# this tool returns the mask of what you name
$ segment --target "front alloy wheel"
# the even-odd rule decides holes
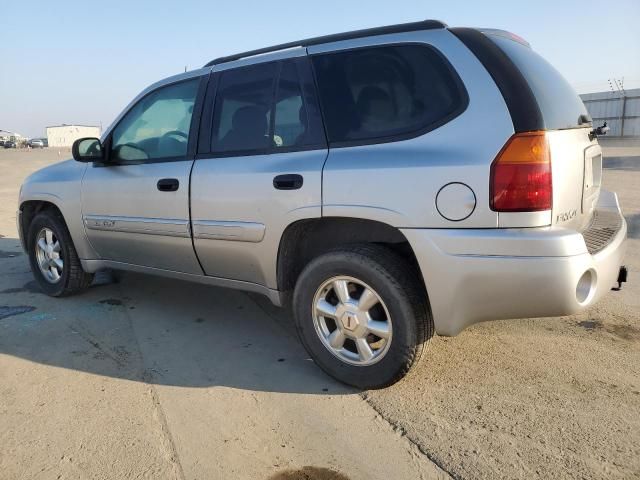
[[[61,254],[61,248],[60,243],[54,232],[50,229],[45,227],[38,233],[35,244],[37,263],[44,278],[49,282],[53,284],[58,283],[62,277],[64,266],[64,261]]]
[[[62,216],[56,211],[52,209],[47,209],[37,214],[32,220],[26,233],[27,251],[29,255],[30,265],[35,278],[42,290],[48,295],[56,297],[70,295],[86,289],[92,282],[93,274],[86,273],[83,269],[69,232]]]

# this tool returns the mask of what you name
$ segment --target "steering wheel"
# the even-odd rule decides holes
[[[176,130],[172,130],[163,134],[163,137],[171,136],[175,136],[182,137],[186,140],[188,140],[188,134],[185,133],[181,131]]]
[[[112,149],[115,154],[115,158],[121,161],[128,162],[144,161],[149,157],[147,153],[144,149],[133,143],[128,143],[119,145]]]

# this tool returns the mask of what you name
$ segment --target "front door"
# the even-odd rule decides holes
[[[102,259],[129,264],[188,273],[203,274],[193,249],[190,233],[189,202],[189,179],[193,161],[188,152],[189,139],[196,97],[200,82],[199,77],[161,87],[144,96],[123,116],[105,142],[108,157],[105,162],[91,165],[86,171],[82,184],[82,214],[86,232],[91,244]]]
[[[215,74],[209,88],[215,89],[215,102],[211,91],[206,97],[213,103],[203,111],[201,138],[208,138],[208,145],[202,145],[193,169],[192,182],[192,214],[194,245],[206,275],[261,284],[276,289],[275,268],[280,238],[286,226],[301,218],[321,217],[321,196],[322,168],[327,155],[327,147],[309,65],[303,49],[290,53],[296,58],[274,61],[262,59],[262,63],[223,70]],[[207,119],[207,110],[214,111]]]

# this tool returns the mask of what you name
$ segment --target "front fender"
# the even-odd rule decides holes
[[[81,206],[81,190],[82,180],[87,164],[79,163],[72,160],[61,162],[35,172],[24,181],[19,194],[19,210],[17,216],[20,236],[24,247],[26,242],[23,238],[29,225],[24,225],[23,218],[26,206],[31,202],[38,204],[45,203],[50,204],[57,208],[63,216],[79,257],[83,259],[94,259],[99,258],[91,246],[87,238],[82,221]]]

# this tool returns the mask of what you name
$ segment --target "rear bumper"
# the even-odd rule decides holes
[[[455,335],[469,325],[486,320],[556,316],[568,315],[581,311],[599,300],[615,283],[624,254],[627,226],[621,213],[616,195],[602,190],[597,209],[610,215],[614,213],[620,217],[619,227],[595,254],[590,253],[582,233],[557,227],[517,229],[458,230],[402,229],[417,258],[426,284],[437,333],[441,335]]]

